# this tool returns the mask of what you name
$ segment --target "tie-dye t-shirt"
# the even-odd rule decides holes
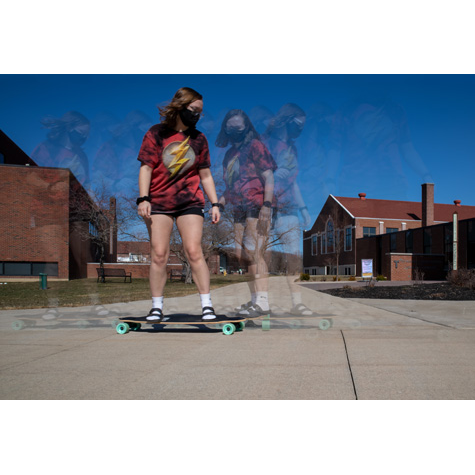
[[[226,190],[225,194],[226,202],[232,203],[236,207],[241,207],[247,209],[254,209],[262,207],[264,200],[264,189],[265,181],[262,175],[265,171],[270,170],[274,171],[277,167],[271,155],[265,145],[261,141],[253,139],[250,143],[239,148],[233,146],[227,151],[223,161],[223,175],[226,185]],[[272,203],[275,205],[275,198]]]
[[[153,169],[149,194],[151,195],[152,212],[172,213],[195,207],[204,207],[205,203],[203,192],[200,187],[199,169],[210,167],[210,159],[208,143],[206,137],[196,129],[188,129],[182,133],[158,123],[151,127],[144,137],[138,158],[141,163]]]

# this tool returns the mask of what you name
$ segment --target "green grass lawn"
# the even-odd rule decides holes
[[[41,308],[54,307],[70,307],[117,303],[151,299],[148,279],[133,279],[132,283],[124,283],[122,279],[107,278],[105,283],[97,283],[95,279],[80,279],[67,282],[59,281],[48,281],[48,290],[40,290],[38,282],[11,282],[0,286],[0,309],[6,310],[11,309]],[[166,282],[164,297],[177,297],[197,293],[197,287],[193,284],[185,284],[181,282]],[[250,275],[211,275],[211,289],[217,288],[235,283],[249,281]]]

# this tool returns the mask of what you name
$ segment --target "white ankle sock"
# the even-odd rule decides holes
[[[200,294],[201,303],[202,307],[208,306],[212,307],[212,305],[211,296],[209,292],[208,294]]]
[[[256,302],[255,302],[261,309],[266,311],[270,309],[268,299],[268,292],[257,292],[256,295]]]
[[[301,294],[300,292],[293,292],[291,293],[292,303],[294,307],[300,303],[302,303]]]
[[[164,298],[163,296],[159,297],[152,297],[152,308],[158,308],[162,310],[163,310],[163,306]]]
[[[212,307],[212,303],[210,293],[206,294],[200,294],[200,296],[202,308],[207,307]],[[211,320],[216,318],[216,317],[213,313],[202,317],[205,320]]]

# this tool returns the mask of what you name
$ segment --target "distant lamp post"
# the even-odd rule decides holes
[[[458,270],[458,213],[454,211],[453,216],[453,270],[456,271]]]

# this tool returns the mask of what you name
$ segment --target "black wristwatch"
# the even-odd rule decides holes
[[[151,202],[151,197],[149,196],[145,196],[137,198],[136,203],[137,206],[141,203],[145,201]]]
[[[263,204],[263,206],[270,208],[272,207],[272,203],[269,201],[264,201]]]

